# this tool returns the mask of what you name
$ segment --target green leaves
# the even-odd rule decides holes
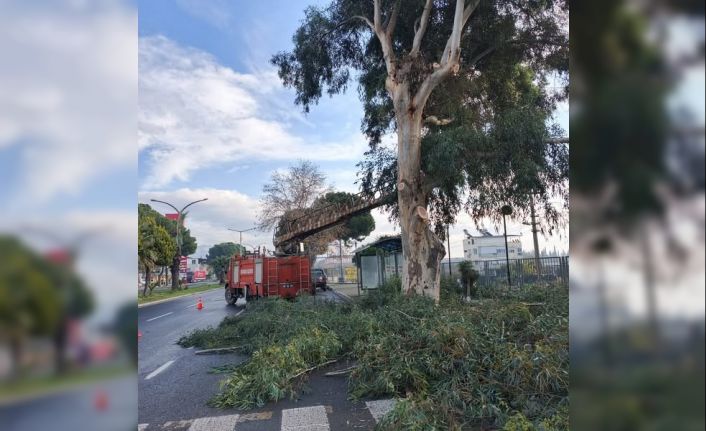
[[[565,430],[568,398],[568,292],[558,286],[534,287],[532,291],[514,290],[501,300],[487,299],[472,306],[450,298],[437,305],[427,298],[401,295],[399,280],[394,280],[375,292],[370,292],[360,304],[349,305],[319,302],[310,298],[302,298],[295,301],[265,300],[252,303],[247,314],[226,318],[218,328],[196,332],[181,340],[180,344],[204,347],[242,346],[253,355],[248,363],[233,369],[214,401],[216,406],[250,408],[287,397],[295,397],[308,370],[334,358],[350,358],[357,364],[350,375],[349,393],[352,398],[391,396],[402,399],[378,426],[384,430],[412,429],[419,430],[465,429],[481,426],[501,428],[508,421],[511,430],[515,423],[527,423],[531,430]],[[523,301],[544,298],[544,306],[531,311]]]

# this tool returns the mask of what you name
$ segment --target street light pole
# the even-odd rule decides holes
[[[238,232],[239,234],[239,247],[238,252],[242,257],[242,233],[244,232],[251,231],[256,229],[256,227],[254,227],[247,229],[243,230],[239,230],[230,228],[227,229],[231,231]]]
[[[155,199],[151,199],[151,201],[156,202],[162,203],[167,205],[174,209],[177,213],[176,228],[176,239],[178,252],[178,256],[174,259],[178,261],[173,264],[178,267],[180,264],[182,253],[182,243],[180,227],[183,217],[183,212],[190,206],[194,204],[208,200],[208,198],[201,199],[191,202],[180,209],[168,202]],[[172,274],[172,289],[174,290],[177,285]]]
[[[505,243],[506,265],[507,277],[508,283],[508,287],[511,287],[511,280],[509,262],[509,257],[507,237],[506,219],[506,215],[512,215],[512,207],[508,205],[504,205],[501,209],[501,212],[503,216],[504,238]]]
[[[449,225],[447,225],[446,233],[447,241],[448,255],[449,273],[449,277],[452,277],[451,262],[451,253],[450,242]]]

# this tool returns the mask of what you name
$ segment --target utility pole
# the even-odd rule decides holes
[[[542,272],[540,256],[539,255],[538,235],[538,230],[537,225],[534,201],[534,193],[530,194],[531,214],[531,229],[533,237],[534,252],[535,258],[535,264],[537,273],[540,277]]]
[[[450,241],[449,226],[447,223],[447,230],[446,234],[447,238],[448,258],[449,272],[449,277],[452,277],[451,262],[451,254]]]
[[[508,205],[502,205],[501,212],[503,216],[504,238],[505,243],[506,265],[507,277],[508,283],[508,287],[511,287],[511,279],[509,263],[509,257],[507,237],[506,216],[512,214],[512,207]]]
[[[340,277],[339,282],[344,282],[343,264],[342,257],[342,241],[343,240],[339,239],[339,257],[340,273]]]

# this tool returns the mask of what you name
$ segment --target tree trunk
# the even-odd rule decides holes
[[[403,288],[407,294],[415,293],[432,298],[438,303],[440,282],[440,263],[445,255],[443,243],[430,229],[427,207],[428,194],[425,188],[423,174],[421,170],[421,112],[415,111],[411,101],[407,99],[406,103],[399,103],[396,114],[398,139],[398,201],[402,248],[404,259],[402,275]]]
[[[143,293],[143,297],[146,296],[148,289],[151,295],[152,290],[151,285],[150,287],[151,279],[152,268],[147,265],[145,265],[145,287]]]
[[[61,316],[58,326],[53,338],[55,354],[55,373],[58,375],[62,375],[66,373],[67,367],[65,356],[66,356],[66,347],[68,336],[68,322],[66,317]]]
[[[175,257],[172,264],[170,268],[171,272],[172,280],[172,285],[171,290],[174,291],[179,290],[179,283],[180,279],[179,272],[180,258],[176,256]]]
[[[22,371],[22,338],[19,336],[11,336],[9,344],[11,359],[10,379],[12,380],[19,379],[20,375]]]

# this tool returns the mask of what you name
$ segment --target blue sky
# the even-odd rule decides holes
[[[236,239],[226,227],[242,229],[256,224],[257,206],[262,187],[273,171],[286,169],[295,159],[309,159],[319,165],[335,188],[355,192],[356,166],[367,147],[360,125],[363,110],[353,81],[346,94],[323,98],[306,116],[294,102],[294,92],[283,88],[269,60],[275,52],[292,49],[291,36],[303,18],[305,7],[316,3],[310,0],[292,1],[244,2],[177,0],[177,1],[139,1],[139,64],[140,110],[139,196],[142,203],[154,197],[180,205],[207,196],[210,201],[193,207],[188,224],[199,240],[198,255],[203,255],[211,244]],[[474,230],[470,217],[464,216],[452,230],[452,255],[461,256],[463,228]],[[377,229],[370,238],[396,231],[384,214],[375,211]],[[251,245],[271,244],[270,233],[248,232]],[[568,248],[568,237],[565,233],[542,245]],[[568,130],[568,110],[563,107],[556,119]],[[529,235],[529,230],[517,222],[510,228]],[[528,249],[532,239],[525,234],[523,239]]]

